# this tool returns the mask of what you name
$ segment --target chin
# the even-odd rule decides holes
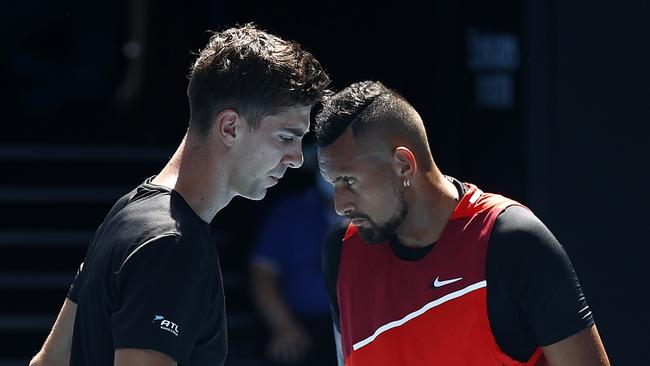
[[[368,228],[359,228],[358,231],[361,237],[366,243],[371,244],[379,244],[383,243],[389,239],[392,233],[382,231],[378,229],[374,228],[366,229]]]
[[[267,189],[263,188],[247,194],[242,194],[242,197],[252,200],[257,201],[261,200],[265,197],[267,193]]]
[[[249,198],[252,200],[258,201],[263,199],[263,197],[264,199],[266,195],[266,191],[265,189],[262,193],[256,196]]]

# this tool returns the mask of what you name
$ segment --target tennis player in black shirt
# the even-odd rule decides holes
[[[174,155],[158,175],[148,179],[116,202],[98,229],[50,334],[30,365],[222,365],[228,353],[224,296],[219,261],[208,225],[216,215],[236,195],[256,200],[262,199],[269,187],[276,184],[288,168],[298,168],[302,163],[301,139],[308,130],[311,107],[329,84],[329,79],[316,59],[295,43],[282,40],[251,25],[245,25],[215,33],[192,66],[188,91],[191,115],[188,131]]]

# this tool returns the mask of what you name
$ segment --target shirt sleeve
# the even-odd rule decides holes
[[[83,281],[84,276],[83,271],[84,262],[82,262],[79,267],[76,274],[74,279],[69,289],[67,296],[68,299],[76,303],[78,303],[79,290],[81,286],[80,285]],[[117,201],[106,215],[106,219],[113,216],[127,204],[130,198],[129,195],[125,195]],[[90,244],[90,248],[92,248],[94,240],[99,234],[103,229],[103,223],[97,230],[94,235],[94,237]],[[89,248],[86,250],[90,250]]]
[[[79,302],[78,301],[79,287],[79,281],[81,281],[81,275],[83,268],[84,263],[82,262],[79,267],[67,294],[67,298],[75,303]]]
[[[346,227],[342,224],[336,226],[330,230],[324,241],[322,250],[322,269],[325,285],[330,301],[330,306],[332,318],[336,330],[340,331],[339,308],[337,294],[337,288],[336,290],[339,269],[342,246],[342,241],[346,231]]]
[[[113,275],[117,294],[111,320],[115,349],[124,348],[153,349],[168,355],[179,363],[186,363],[198,336],[202,324],[214,302],[214,284],[217,268],[209,268],[202,247],[185,241],[180,236],[164,236],[140,245],[126,259],[119,270]]]
[[[530,336],[534,346],[545,346],[566,338],[592,325],[594,321],[575,270],[564,248],[542,222],[527,209],[517,206],[508,208],[498,217],[493,230],[488,251],[487,270],[488,282],[493,294],[488,297],[491,324],[497,341],[507,354],[510,349],[522,346],[526,337]],[[521,328],[520,336],[515,337],[514,332]]]

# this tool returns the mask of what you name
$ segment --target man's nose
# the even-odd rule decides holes
[[[303,165],[304,159],[301,145],[299,143],[296,148],[292,149],[290,152],[285,155],[282,161],[285,165],[291,168],[298,168]]]
[[[354,206],[352,202],[346,194],[342,193],[340,189],[336,189],[334,195],[334,200],[335,210],[338,215],[343,216],[347,216],[354,211]]]

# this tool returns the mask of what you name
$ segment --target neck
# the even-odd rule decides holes
[[[441,173],[436,171],[428,173],[413,182],[406,192],[406,199],[408,207],[408,214],[396,231],[399,242],[405,246],[415,248],[424,247],[430,245],[439,239],[457,205],[458,193],[456,187],[444,177]]]
[[[224,173],[228,171],[226,160],[216,160],[215,157],[224,155],[210,150],[209,144],[201,143],[198,139],[186,135],[171,159],[162,170],[154,179],[152,183],[164,186],[177,191],[185,200],[192,209],[203,221],[210,223],[216,214],[230,202],[235,195],[233,190],[227,184],[229,175]]]

